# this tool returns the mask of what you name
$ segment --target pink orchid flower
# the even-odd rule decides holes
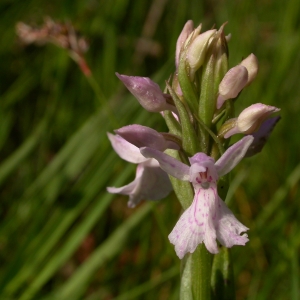
[[[187,252],[193,253],[198,245],[203,242],[208,250],[208,251],[214,254],[219,252],[216,239],[223,245],[229,248],[235,245],[245,245],[248,240],[247,234],[241,234],[249,229],[239,222],[230,210],[218,195],[217,190],[217,184],[218,178],[230,172],[240,161],[245,155],[254,138],[251,136],[246,136],[238,142],[232,145],[220,158],[216,163],[212,158],[203,153],[198,153],[191,157],[189,166],[163,153],[152,148],[146,147],[140,149],[141,153],[148,158],[155,158],[159,163],[162,169],[169,174],[174,177],[184,181],[190,181],[194,188],[194,198],[192,204],[182,215],[169,236],[170,242],[175,245],[175,251],[181,260]]]
[[[108,133],[108,137],[116,153],[123,159],[132,163],[138,164],[134,181],[122,187],[107,187],[108,192],[115,194],[121,194],[129,196],[128,206],[132,208],[136,206],[141,200],[159,200],[166,197],[173,189],[168,176],[160,167],[158,162],[152,158],[145,158],[140,152],[139,147],[144,146],[152,147],[158,151],[163,151],[169,148],[178,150],[179,146],[175,143],[171,141],[167,141],[161,134],[150,128],[139,125],[129,125],[116,130],[117,135],[115,135]]]

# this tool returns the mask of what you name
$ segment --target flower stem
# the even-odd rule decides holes
[[[200,244],[197,248],[194,253],[189,256],[184,264],[181,281],[181,287],[180,300],[211,300],[211,279],[212,257],[213,257],[211,253],[209,253],[204,244]]]
[[[192,289],[193,295],[195,300],[209,300],[211,297],[211,276],[212,260],[213,254],[209,253],[204,244],[202,244],[197,247],[196,251],[192,255],[192,272],[193,282]]]
[[[234,276],[233,271],[233,267],[229,249],[225,247],[221,247],[219,253],[214,256],[213,264],[212,269],[212,275],[211,280],[213,299],[218,300],[234,300],[235,298]]]

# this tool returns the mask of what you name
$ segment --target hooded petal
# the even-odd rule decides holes
[[[153,129],[142,125],[135,124],[131,125],[125,126],[115,131],[116,133],[130,143],[134,145],[139,148],[144,147],[148,147],[156,149],[160,151],[164,151],[168,148],[177,150],[181,147],[174,142],[166,140],[164,136]]]
[[[134,163],[139,163],[143,162],[147,160],[140,152],[138,148],[121,137],[120,136],[107,133],[109,139],[115,152],[123,159],[129,162]]]
[[[190,179],[189,172],[189,166],[188,166],[174,158],[164,153],[154,149],[146,147],[140,149],[141,153],[147,158],[155,158],[159,163],[161,168],[167,173],[174,177],[184,181],[188,181]]]
[[[245,155],[248,149],[253,141],[254,138],[251,136],[245,136],[245,137],[227,149],[225,152],[219,159],[215,164],[218,174],[220,177],[230,172],[240,161]]]
[[[223,201],[219,198],[220,210],[220,214],[218,223],[217,234],[217,238],[219,242],[223,245],[228,248],[232,247],[234,245],[245,245],[249,240],[247,234],[239,235],[243,232],[247,231],[249,229],[238,221],[230,210]]]
[[[193,157],[189,158],[191,165],[198,163],[199,164],[207,167],[207,166],[215,163],[214,159],[211,157],[202,152],[197,152]]]
[[[107,188],[108,192],[116,194],[130,195],[129,196],[128,206],[132,208],[136,206],[141,200],[159,200],[166,197],[172,190],[172,186],[169,179],[168,175],[160,168],[158,163],[153,159],[148,159],[147,161],[142,163],[138,165],[134,181],[129,184],[119,188],[111,187]]]
[[[190,171],[190,181],[194,183],[199,183],[203,180],[199,176],[199,172],[202,173],[206,172],[206,176],[205,181],[210,182],[216,182],[218,178],[218,174],[217,174],[215,166],[215,162],[213,158],[209,156],[204,153],[199,152],[189,159],[191,164]]]

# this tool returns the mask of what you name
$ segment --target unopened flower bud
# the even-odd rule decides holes
[[[277,112],[281,110],[273,106],[270,106],[259,103],[254,104],[243,110],[236,120],[234,126],[228,131],[224,134],[224,138],[228,138],[234,134],[240,133],[247,134],[251,134],[259,129],[260,125],[273,113]]]
[[[176,53],[175,58],[176,68],[178,67],[179,61],[180,52],[183,45],[188,37],[192,32],[194,28],[194,25],[192,20],[188,20],[190,21],[187,21],[179,36],[177,40],[176,47]]]
[[[217,107],[219,110],[225,101],[229,99],[236,98],[243,88],[244,88],[248,81],[248,73],[247,68],[241,65],[237,65],[229,70],[225,75],[221,82],[219,86],[219,93],[217,101]]]
[[[254,54],[250,54],[249,56],[242,61],[240,65],[245,66],[248,72],[248,80],[247,85],[249,85],[255,78],[258,72],[258,62],[257,58]]]
[[[190,73],[191,77],[194,77],[195,72],[201,67],[204,61],[207,48],[209,44],[209,41],[212,36],[216,31],[214,28],[213,30],[209,30],[201,34],[195,38],[189,47],[187,54],[187,61],[190,67]]]
[[[120,79],[130,92],[134,95],[141,105],[145,109],[150,112],[160,112],[165,110],[169,110],[177,113],[176,107],[174,105],[167,103],[166,99],[163,93],[158,85],[149,78],[146,77],[130,76],[123,75],[116,73],[117,77]]]
[[[115,133],[120,136],[127,141],[132,144],[139,148],[144,147],[149,147],[161,151],[165,151],[166,149],[170,149],[179,150],[180,146],[175,142],[169,139],[168,138],[167,134],[162,134],[151,128],[144,126],[135,124],[126,126],[119,129],[115,130]]]

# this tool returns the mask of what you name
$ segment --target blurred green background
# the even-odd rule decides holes
[[[299,260],[300,239],[299,220],[300,215],[298,182],[300,177],[299,150],[300,78],[300,1],[245,0],[241,1],[118,0],[86,1],[54,0],[0,0],[0,77],[0,158],[1,208],[0,217],[0,299],[88,299],[178,299],[180,262],[167,238],[180,213],[180,205],[173,194],[155,205],[144,203],[133,209],[127,208],[127,197],[110,195],[105,190],[106,186],[120,186],[134,179],[135,166],[122,161],[112,150],[105,133],[122,126],[135,123],[151,126],[160,131],[167,130],[160,115],[145,112],[118,81],[114,73],[152,77],[164,88],[164,82],[174,70],[174,56],[176,40],[186,20],[193,19],[196,25],[202,22],[204,29],[209,29],[215,24],[217,28],[227,21],[225,32],[233,34],[229,46],[231,68],[252,52],[258,57],[260,68],[257,78],[241,95],[237,104],[237,112],[256,101],[280,107],[282,118],[261,154],[243,161],[233,172],[232,184],[227,201],[241,222],[249,227],[250,242],[244,247],[235,247],[232,252],[235,270],[237,299],[300,299]],[[77,30],[89,40],[90,48],[86,56],[95,78],[105,95],[104,104],[99,102],[91,86],[66,51],[50,44],[40,47],[33,45],[26,47],[19,42],[15,32],[15,24],[20,21],[33,25],[40,25],[46,15],[58,21],[71,21]],[[114,119],[108,111],[108,104],[113,112]]]

